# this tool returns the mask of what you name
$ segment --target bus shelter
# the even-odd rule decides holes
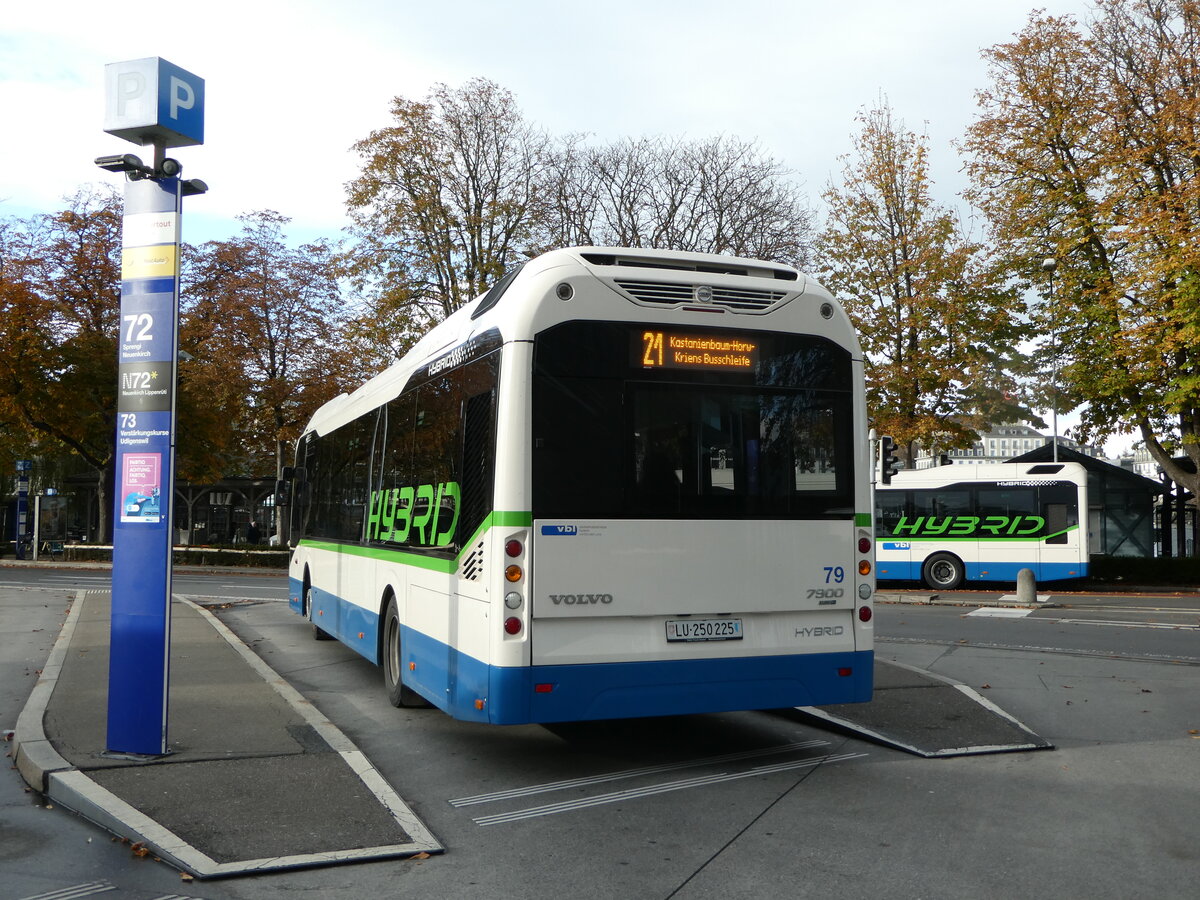
[[[1088,472],[1089,511],[1087,516],[1090,555],[1097,556],[1150,558],[1155,556],[1155,503],[1165,489],[1158,482],[1059,444],[1058,461],[1080,463]],[[1054,446],[1046,444],[1014,458],[1008,462],[1050,462],[1053,458]]]

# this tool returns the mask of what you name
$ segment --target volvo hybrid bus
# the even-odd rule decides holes
[[[292,481],[290,602],[320,637],[333,636],[381,666],[389,697],[396,706],[431,704],[460,719],[503,724],[661,715],[867,701],[872,694],[874,557],[871,490],[861,351],[847,316],[831,295],[790,266],[712,254],[574,247],[534,257],[434,328],[392,367],[317,411],[298,442]]]
[[[1079,462],[955,465],[897,472],[888,485],[876,485],[876,521],[878,578],[922,581],[931,589],[952,590],[967,581],[1015,581],[1020,570],[1030,568],[1038,582],[1080,578],[1088,574],[1089,540],[1082,523],[1087,521],[1087,472]]]

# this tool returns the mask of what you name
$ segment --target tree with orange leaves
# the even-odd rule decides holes
[[[1200,3],[1195,0],[1097,0],[1094,16],[1083,27],[1072,18],[1035,13],[1015,39],[987,50],[991,84],[978,94],[980,114],[964,142],[975,202],[984,210],[1013,273],[1035,273],[1044,257],[1055,259],[1053,294],[1036,311],[1036,323],[1056,353],[1045,361],[1057,370],[1062,408],[1084,403],[1080,438],[1096,440],[1136,431],[1161,468],[1194,493],[1200,485],[1200,257]],[[1173,461],[1180,454],[1190,458],[1192,466]]]
[[[866,362],[868,409],[875,429],[893,436],[912,464],[915,446],[952,448],[977,438],[976,427],[1030,415],[1015,399],[1020,393],[1015,376],[1025,365],[1016,349],[1024,333],[1014,292],[992,268],[983,247],[964,238],[953,214],[932,200],[925,139],[905,129],[885,101],[860,116],[854,155],[846,158],[840,183],[830,183],[824,194],[829,219],[817,242],[821,282],[843,299],[860,336]]]

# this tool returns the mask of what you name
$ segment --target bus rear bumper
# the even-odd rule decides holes
[[[729,659],[690,660],[563,666],[538,666],[519,670],[493,669],[493,685],[517,713],[527,705],[529,721],[542,722],[656,716],[859,702],[871,700],[873,677],[873,651]]]
[[[457,717],[500,724],[513,724],[659,716],[862,702],[871,700],[873,680],[873,651],[746,658],[689,660],[507,668],[486,666],[488,691],[482,711],[475,702],[458,702],[450,712]],[[460,658],[459,679],[466,674]]]

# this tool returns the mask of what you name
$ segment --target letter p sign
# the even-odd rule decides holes
[[[195,92],[189,84],[175,75],[170,75],[169,118],[173,120],[178,121],[181,110],[191,110],[195,103]]]
[[[104,126],[106,132],[141,145],[154,144],[168,148],[203,144],[204,80],[162,59],[155,57],[106,65],[106,112]]]
[[[121,72],[117,77],[117,117],[125,117],[138,114],[133,105],[140,101],[144,102],[146,98],[146,80],[143,73],[136,71]]]

